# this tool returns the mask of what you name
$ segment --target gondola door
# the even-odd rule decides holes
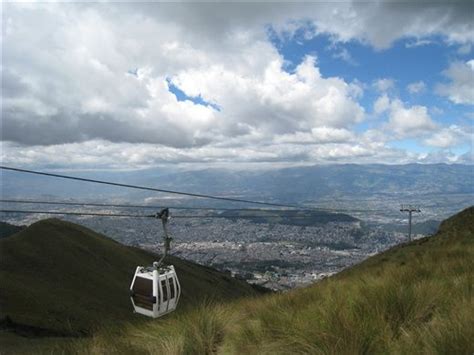
[[[167,276],[167,283],[169,287],[169,298],[168,309],[173,311],[176,307],[178,302],[179,296],[179,291],[178,286],[179,288],[179,283],[176,278],[174,274]]]
[[[159,280],[160,286],[161,294],[161,298],[160,311],[159,309],[160,314],[165,314],[168,312],[169,294],[169,288],[166,282],[166,274],[164,275],[160,275],[160,282]]]
[[[158,311],[160,316],[166,314],[175,310],[176,308],[179,296],[179,292],[177,288],[177,284],[176,280],[175,273],[166,273],[159,276],[159,280],[158,285],[160,299],[159,303],[159,307]]]

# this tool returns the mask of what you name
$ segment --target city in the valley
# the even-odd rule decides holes
[[[370,221],[350,217],[346,218],[331,218],[321,223],[314,219],[309,223],[303,223],[298,220],[280,220],[276,222],[271,219],[258,220],[242,218],[214,218],[207,213],[194,213],[193,218],[172,218],[169,223],[169,231],[173,238],[171,254],[189,260],[227,272],[233,276],[275,290],[283,290],[304,286],[324,278],[357,263],[374,254],[407,240],[407,227],[405,217],[400,214],[398,228],[388,228],[385,222],[390,219],[386,217]],[[163,232],[160,220],[151,218],[120,218],[61,216],[61,218],[83,225],[123,243],[160,253],[162,249],[162,240]],[[26,215],[9,214],[6,221],[16,224],[29,224],[34,221],[48,216],[36,214]],[[413,238],[418,238],[429,233],[418,231],[415,227]],[[103,213],[116,211],[102,211]]]

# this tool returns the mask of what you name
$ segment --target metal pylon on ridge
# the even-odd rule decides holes
[[[403,205],[402,203],[400,210],[402,212],[408,212],[409,216],[409,224],[408,237],[408,241],[411,241],[412,227],[412,215],[415,211],[415,213],[420,213],[421,211],[419,207],[418,206],[410,205]]]

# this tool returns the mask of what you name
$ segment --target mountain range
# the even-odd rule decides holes
[[[315,203],[322,199],[349,199],[398,197],[463,195],[472,200],[474,193],[474,165],[442,164],[423,165],[419,164],[393,165],[372,164],[368,165],[342,164],[340,165],[322,165],[266,170],[208,169],[183,171],[169,170],[162,168],[133,171],[94,171],[58,172],[77,176],[188,192],[247,198],[276,202],[295,203]],[[114,187],[11,172],[2,171],[2,192],[4,197],[47,197],[100,199],[112,198],[117,200],[157,202],[153,199],[163,201],[163,197],[178,198],[174,195],[164,196],[163,194],[133,190],[121,189]],[[204,200],[191,200],[180,196],[174,203],[197,203],[203,205],[210,204]],[[241,207],[237,203],[233,207]]]

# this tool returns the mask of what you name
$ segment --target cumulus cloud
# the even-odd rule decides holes
[[[428,164],[432,164],[447,163],[452,164],[456,163],[461,164],[473,164],[472,155],[472,151],[462,154],[457,154],[452,152],[448,150],[437,150],[426,153],[418,154],[417,160],[421,163]]]
[[[390,90],[394,88],[395,86],[395,82],[393,79],[387,78],[381,78],[379,79],[378,79],[373,82],[373,86],[377,91],[381,92],[385,92]]]
[[[3,139],[24,144],[60,144],[102,139],[117,142],[160,144],[177,148],[201,146],[231,137],[251,135],[264,135],[271,139],[272,135],[299,132],[310,132],[312,128],[323,126],[346,128],[364,118],[363,108],[352,97],[360,94],[360,88],[337,77],[326,78],[321,75],[314,57],[307,57],[291,75],[283,70],[283,60],[269,41],[250,31],[236,29],[229,31],[218,47],[195,41],[187,36],[180,24],[157,21],[144,15],[126,15],[117,8],[112,8],[113,16],[106,16],[94,7],[82,6],[72,8],[52,5],[36,8],[18,9],[14,7],[9,11],[9,27],[3,43],[7,50],[4,57],[5,95],[3,114]],[[171,83],[185,93],[189,99],[178,99],[169,87]],[[140,39],[151,35],[157,48],[146,46]],[[199,102],[199,97],[212,105],[205,105]],[[31,31],[31,23],[36,23],[37,29]],[[22,54],[26,52],[33,54],[26,59]],[[49,36],[51,40],[45,43],[42,39]]]
[[[415,48],[417,47],[429,45],[433,43],[433,41],[425,39],[416,39],[416,40],[406,43],[405,46],[407,48]]]
[[[167,43],[166,31],[172,38],[176,30],[168,29],[166,25],[117,13],[118,19],[108,18],[89,8],[68,11],[69,7],[42,6],[9,11],[9,28],[3,44],[5,49],[2,71],[10,79],[3,88],[5,95],[2,114],[3,139],[28,144],[58,144],[99,139],[115,141],[160,143],[173,146],[188,146],[204,144],[207,138],[203,136],[203,130],[214,117],[215,109],[185,101],[181,102],[169,90],[165,74],[174,65],[179,67],[179,58],[175,57],[171,60],[159,50],[145,48],[138,39],[143,34],[156,34],[158,42]],[[134,76],[129,74],[131,65],[140,67]],[[9,81],[21,83],[13,92]],[[124,29],[133,27],[135,32]],[[33,31],[31,27],[33,23],[37,25]]]
[[[429,134],[439,127],[431,118],[428,112],[428,107],[417,105],[409,106],[405,105],[401,100],[397,98],[392,99],[386,94],[384,94],[375,101],[373,110],[376,115],[382,115],[387,114],[388,118],[388,122],[384,126],[385,130],[389,131],[393,137],[399,139],[419,136]]]
[[[332,57],[336,59],[339,59],[353,66],[357,66],[359,64],[358,63],[353,57],[347,48],[346,48],[334,46],[333,51]]]
[[[403,154],[385,147],[381,140],[359,137],[353,127],[364,120],[365,113],[358,100],[363,94],[363,85],[321,72],[315,56],[308,56],[291,72],[286,71],[284,60],[266,36],[269,25],[280,35],[289,35],[302,27],[307,27],[307,38],[322,33],[328,34],[334,43],[359,41],[379,49],[386,48],[396,39],[406,37],[417,39],[438,34],[451,43],[467,44],[472,42],[472,26],[466,9],[448,4],[429,4],[431,11],[414,11],[429,5],[355,2],[334,4],[322,3],[248,3],[244,4],[188,3],[59,4],[7,3],[3,7],[2,118],[2,138],[7,159],[22,164],[55,160],[65,165],[114,166],[124,163],[139,166],[176,161],[202,162],[207,161],[323,161],[327,158],[344,162],[360,156],[361,161],[392,156],[402,160]],[[390,126],[401,136],[430,128],[432,123],[423,106],[408,107],[387,97],[378,104],[377,111],[390,113]],[[374,85],[384,93],[394,87],[393,79],[382,79]],[[350,53],[343,50],[334,54],[344,60],[351,60]],[[183,98],[174,92],[173,87],[181,91]]]
[[[463,55],[467,55],[471,52],[472,48],[472,44],[470,42],[459,47],[458,51],[457,49],[458,54]]]
[[[290,36],[303,27],[307,27],[305,37],[309,37],[322,33],[330,34],[336,42],[346,42],[354,40],[369,44],[378,49],[388,48],[393,42],[400,38],[412,38],[416,44],[437,35],[441,36],[446,42],[464,44],[473,42],[474,32],[471,15],[474,10],[474,5],[470,2],[452,2],[438,3],[419,1],[409,3],[399,2],[353,2],[293,2],[271,3],[267,2],[249,3],[216,3],[188,2],[184,4],[169,3],[165,4],[145,3],[129,5],[132,11],[140,11],[145,14],[161,19],[172,18],[181,23],[186,24],[190,31],[190,35],[197,33],[208,35],[212,38],[225,37],[230,28],[241,28],[254,29],[270,24],[282,35]]]
[[[173,83],[191,97],[201,96],[204,100],[215,103],[222,108],[223,114],[228,110],[229,116],[223,124],[224,131],[231,131],[234,135],[238,129],[237,124],[270,134],[282,134],[300,131],[308,131],[315,127],[324,126],[339,127],[347,127],[362,120],[364,116],[364,110],[352,97],[353,90],[350,84],[339,78],[324,78],[316,66],[316,61],[314,57],[308,56],[296,69],[293,74],[288,73],[283,70],[283,62],[279,57],[272,61],[261,71],[250,76],[236,71],[223,65],[183,71],[171,79]]]
[[[349,143],[355,141],[355,135],[350,131],[346,129],[342,129],[327,127],[317,127],[319,128],[314,128],[309,132],[299,132],[292,134],[286,134],[275,137],[274,139],[274,143],[311,144],[344,143]]]
[[[469,139],[473,140],[472,131],[470,135],[466,129],[457,125],[451,125],[448,127],[446,127],[438,131],[431,136],[425,139],[424,142],[427,145],[439,148],[448,148],[460,145],[467,142]]]
[[[388,128],[394,132],[398,137],[413,137],[430,132],[438,127],[429,115],[426,107],[417,105],[409,107],[405,107],[403,103],[399,100],[394,100],[391,104],[391,111],[389,117]]]
[[[384,94],[375,100],[373,109],[375,114],[379,115],[387,111],[390,107],[391,102],[389,98],[386,94]]]
[[[418,94],[424,92],[426,89],[426,84],[422,81],[417,81],[419,82],[414,82],[407,85],[407,89],[409,93],[414,94]]]
[[[357,140],[346,142],[337,137],[322,137],[322,143],[313,140],[311,144],[301,144],[290,139],[273,144],[261,141],[251,145],[210,145],[189,149],[183,149],[151,144],[112,143],[107,141],[98,140],[60,145],[40,146],[26,146],[8,142],[1,144],[4,155],[3,160],[4,165],[19,166],[62,168],[66,166],[73,169],[135,169],[162,166],[177,168],[197,164],[204,167],[206,164],[228,166],[231,161],[233,166],[243,166],[258,163],[260,167],[271,162],[271,166],[335,162],[352,163],[356,160],[361,163],[387,162],[394,163],[405,163],[417,158],[402,150],[390,148],[378,140],[361,138]],[[342,131],[338,134],[347,134]]]
[[[474,105],[474,58],[466,62],[454,62],[442,73],[451,81],[446,84],[439,84],[436,89],[438,94],[449,97],[447,98],[457,104],[465,104]]]
[[[348,41],[354,38],[370,44],[379,49],[388,48],[397,38],[414,38],[418,42],[437,34],[443,36],[449,43],[472,43],[474,36],[474,29],[472,25],[472,18],[473,4],[469,2],[445,3],[429,3],[421,1],[408,3],[398,2],[356,2],[349,4],[343,3],[335,7],[333,3],[327,3],[328,13],[321,11],[316,21],[316,26],[320,32],[332,33],[340,41]]]

